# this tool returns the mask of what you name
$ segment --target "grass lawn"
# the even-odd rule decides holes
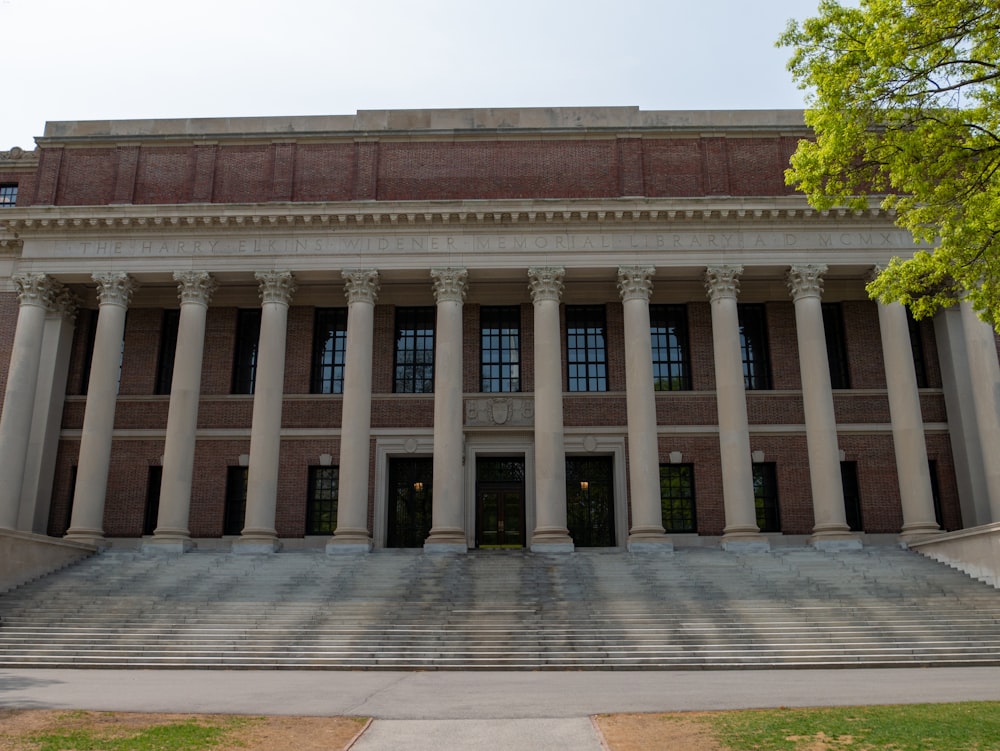
[[[761,710],[698,713],[600,716],[597,720],[612,751],[631,751],[675,748],[694,751],[1000,751],[1000,702],[971,702],[965,703]],[[678,736],[685,738],[683,745],[675,745]]]

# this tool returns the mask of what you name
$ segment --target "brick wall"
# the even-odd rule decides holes
[[[18,205],[101,205],[117,202],[144,204],[173,204],[193,202],[240,203],[299,201],[592,198],[640,195],[654,197],[725,195],[740,196],[790,195],[794,190],[784,185],[783,172],[797,139],[772,137],[649,137],[631,138],[370,141],[364,142],[156,145],[73,148],[43,146],[36,175],[18,172],[17,180],[25,192]]]

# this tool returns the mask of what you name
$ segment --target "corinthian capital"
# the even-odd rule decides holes
[[[646,267],[638,266],[623,266],[618,268],[618,288],[623,302],[630,300],[648,300],[653,287],[652,278],[655,273],[655,268],[651,266]]]
[[[181,304],[188,303],[196,303],[208,306],[217,287],[217,282],[209,272],[203,271],[179,271],[173,273],[173,278],[178,284],[178,293]]]
[[[79,300],[69,289],[59,284],[58,289],[54,295],[50,305],[49,310],[70,320],[75,320],[79,306]]]
[[[714,301],[727,298],[736,299],[739,293],[739,277],[743,271],[743,267],[739,265],[723,265],[706,267],[705,278],[705,287],[710,300]]]
[[[127,309],[131,300],[133,292],[138,288],[138,284],[125,272],[101,272],[92,274],[92,279],[98,284],[97,294],[100,305],[116,305]]]
[[[345,282],[345,295],[350,304],[357,302],[366,302],[374,305],[377,300],[377,296],[380,289],[380,283],[379,272],[374,269],[353,269],[341,271]]]
[[[296,287],[292,273],[288,271],[269,271],[267,272],[256,272],[254,276],[259,284],[259,293],[262,304],[271,303],[289,304]]]
[[[16,286],[19,302],[22,306],[29,305],[50,309],[54,299],[63,287],[44,273],[22,273],[13,275],[12,279]]]
[[[786,283],[790,294],[795,301],[810,297],[821,298],[823,290],[823,281],[822,276],[827,270],[827,266],[807,264],[791,266],[786,277]]]
[[[532,267],[528,269],[529,285],[533,302],[544,300],[551,300],[559,302],[563,289],[563,284],[562,280],[565,272],[563,267]]]
[[[437,302],[463,302],[466,294],[468,272],[465,268],[459,269],[445,268],[447,269],[432,269],[430,273],[433,280],[434,295]]]

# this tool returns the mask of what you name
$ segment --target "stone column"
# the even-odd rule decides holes
[[[368,524],[368,505],[372,378],[374,309],[379,289],[379,274],[374,268],[342,271],[349,308],[346,339],[339,467],[339,488],[336,530],[326,548],[327,553],[369,552],[373,546]]]
[[[814,523],[810,544],[821,549],[857,549],[861,547],[860,539],[851,532],[846,520],[837,432],[821,303],[823,285],[822,276],[827,270],[826,265],[800,265],[789,268],[786,281],[794,303],[813,507]]]
[[[634,266],[618,268],[618,287],[623,301],[630,493],[632,523],[628,543],[629,551],[672,551],[672,543],[665,533],[662,523],[655,392],[653,380],[649,304],[654,268]]]
[[[280,453],[281,420],[288,309],[291,297],[295,290],[293,275],[287,271],[255,272],[260,289],[262,307],[252,419],[245,525],[240,538],[233,543],[233,553],[271,553],[280,550],[275,524]]]
[[[45,535],[47,531],[61,424],[65,402],[70,360],[78,301],[68,289],[62,288],[55,297],[46,317],[30,435],[22,485],[18,529]]]
[[[431,269],[437,305],[435,343],[434,420],[432,528],[424,546],[427,552],[466,552],[468,547],[464,521],[464,493],[463,368],[462,312],[467,282],[467,269]]]
[[[985,487],[989,502],[990,523],[1000,522],[1000,463],[997,459],[997,453],[1000,446],[1000,363],[998,359],[993,329],[978,317],[969,302],[961,302],[960,306],[967,351],[969,372],[971,380],[976,413],[979,441],[984,457]]]
[[[728,551],[769,550],[769,542],[760,533],[756,520],[746,399],[740,340],[737,301],[742,266],[725,265],[706,268],[705,285],[711,304],[713,341],[724,507],[726,524],[721,546]]]
[[[217,284],[207,271],[185,271],[174,273],[173,278],[178,284],[180,313],[170,395],[157,526],[152,539],[144,543],[143,550],[182,553],[193,548],[188,527],[192,485],[207,308]]]
[[[104,545],[103,519],[122,354],[122,347],[127,308],[137,284],[124,272],[93,273],[93,279],[98,285],[99,310],[78,461],[77,475],[70,527],[65,535],[67,539],[98,545]]]
[[[46,316],[62,286],[44,274],[29,273],[13,275],[20,302],[0,423],[0,528],[13,530],[17,528],[28,447],[28,439],[32,424]]]
[[[528,271],[534,310],[534,347],[535,388],[534,399],[535,482],[536,526],[532,535],[531,550],[538,552],[571,552],[575,549],[567,528],[565,450],[563,415],[562,364],[559,307],[563,284],[564,269],[560,267],[532,267]]]
[[[896,463],[903,518],[900,539],[904,542],[940,531],[935,518],[924,430],[907,318],[905,307],[898,303],[878,304],[878,311]]]

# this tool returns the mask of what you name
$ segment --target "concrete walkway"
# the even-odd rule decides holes
[[[192,671],[12,669],[0,670],[0,707],[209,713],[370,716],[377,719],[351,751],[378,751],[397,748],[447,750],[452,749],[601,749],[588,716],[602,713],[710,710],[773,707],[1000,700],[1000,667],[754,671],[515,672]]]

